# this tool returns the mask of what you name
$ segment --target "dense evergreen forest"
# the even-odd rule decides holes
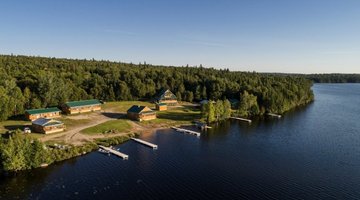
[[[232,98],[241,100],[241,96],[252,101],[247,103],[244,98],[242,102],[251,109],[258,107],[258,113],[271,112],[282,113],[299,105],[305,104],[313,100],[312,82],[302,77],[261,74],[253,72],[233,72],[226,69],[218,69],[198,67],[189,67],[157,66],[146,64],[137,64],[105,61],[66,59],[5,55],[0,55],[0,120],[5,120],[10,117],[23,114],[25,109],[39,108],[59,105],[67,101],[96,98],[107,101],[134,100],[150,100],[163,88],[167,88],[174,92],[179,100],[192,102],[207,99],[219,100]]]
[[[304,77],[309,79],[315,82],[316,83],[360,83],[360,74],[312,74],[308,75],[303,75]]]

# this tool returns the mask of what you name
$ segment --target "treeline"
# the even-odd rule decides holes
[[[73,146],[69,145],[67,149],[56,149],[47,147],[46,145],[38,140],[22,134],[22,131],[18,130],[8,134],[3,135],[0,138],[0,169],[6,171],[17,171],[36,168],[41,166],[41,164],[49,164],[67,159],[83,154],[83,152],[89,152],[94,149],[97,145],[90,143],[83,146]]]
[[[21,56],[0,55],[0,120],[5,120],[10,117],[23,114],[25,109],[39,108],[59,105],[67,101],[95,98],[107,101],[132,100],[150,100],[163,88],[167,88],[174,92],[179,100],[192,102],[207,99],[217,100],[234,98],[239,100],[241,95],[244,91],[256,97],[256,102],[259,109],[277,113],[281,113],[299,105],[313,101],[312,82],[302,77],[261,74],[253,72],[232,72],[227,69],[220,70],[211,68],[193,67],[154,66],[147,64],[138,64],[104,61],[67,59]]]
[[[30,169],[37,168],[41,166],[41,164],[50,164],[72,158],[92,151],[98,148],[97,144],[106,145],[117,145],[129,140],[130,138],[136,136],[133,134],[96,140],[95,143],[88,143],[84,145],[80,146],[66,145],[66,147],[61,149],[53,147],[46,145],[42,142],[25,134],[25,136],[20,130],[16,130],[6,134],[1,135],[0,140],[0,171],[17,171]]]
[[[217,122],[222,121],[229,118],[231,115],[232,110],[231,109],[231,104],[226,98],[225,100],[209,101],[208,103],[204,104],[202,104],[201,109],[202,119],[208,123]]]
[[[311,74],[309,75],[302,75],[305,77],[315,82],[316,83],[360,83],[360,74]]]

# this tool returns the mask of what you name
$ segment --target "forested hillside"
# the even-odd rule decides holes
[[[261,114],[267,111],[281,113],[299,105],[307,103],[313,99],[313,94],[311,88],[312,82],[303,78],[288,76],[282,76],[245,72],[232,72],[228,70],[221,70],[199,67],[175,67],[155,66],[147,64],[136,64],[105,61],[64,59],[38,57],[1,55],[0,60],[0,120],[5,120],[12,116],[23,114],[25,109],[55,106],[70,100],[77,100],[95,98],[108,101],[131,100],[145,100],[153,98],[155,94],[163,88],[168,88],[176,94],[179,100],[192,102],[204,99],[211,99],[215,100],[227,98],[240,99],[246,90],[247,98],[252,100],[251,105],[256,104]]]
[[[307,78],[315,82],[316,83],[360,83],[360,74],[311,74],[309,75],[303,75]]]

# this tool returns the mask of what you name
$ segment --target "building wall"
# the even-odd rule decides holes
[[[141,115],[140,116],[140,121],[144,121],[156,119],[157,117],[156,118],[156,113],[154,112],[153,114]]]
[[[25,113],[25,116],[28,120],[33,121],[39,118],[53,118],[60,117],[60,112],[48,112],[50,113],[45,113],[35,114],[31,115],[27,113]]]
[[[160,111],[164,111],[167,110],[167,105],[160,105],[156,104],[156,109]]]
[[[127,116],[128,118],[132,120],[135,120],[140,121],[140,119],[139,114],[135,113],[129,113],[128,111]]]
[[[152,114],[148,114],[146,115],[134,113],[127,113],[127,117],[132,120],[140,121],[144,121],[149,120],[156,119],[156,114],[155,112]]]
[[[168,107],[169,106],[176,106],[178,104],[177,100],[162,100],[158,103],[166,103]]]
[[[64,106],[64,109],[63,107],[65,113],[70,114],[75,114],[89,112],[101,110],[101,106],[99,105],[90,105],[92,106],[88,106],[76,107],[70,108],[66,106]]]
[[[50,133],[61,132],[65,130],[65,125],[50,126],[46,127],[34,124],[32,125],[32,129],[34,132],[48,134]]]

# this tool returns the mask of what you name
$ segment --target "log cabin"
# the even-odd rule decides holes
[[[157,104],[158,103],[164,103],[168,106],[176,106],[178,104],[177,97],[168,89],[163,89],[158,95],[155,100]]]
[[[74,101],[65,103],[62,107],[64,113],[69,114],[73,114],[89,112],[101,110],[101,103],[99,100],[95,99],[91,100]]]
[[[50,108],[36,109],[26,110],[25,112],[25,116],[27,120],[33,121],[40,118],[51,118],[60,117],[61,111],[61,110],[56,107],[52,107]]]
[[[65,130],[65,126],[63,122],[53,119],[44,118],[40,118],[35,120],[32,122],[32,128],[33,132],[42,133],[46,134],[60,132]]]
[[[160,111],[164,111],[167,110],[167,104],[165,103],[156,103],[156,110]]]
[[[127,110],[127,115],[129,119],[140,121],[144,121],[149,120],[156,119],[156,112],[149,108],[150,107],[145,106],[133,105],[132,107]]]

